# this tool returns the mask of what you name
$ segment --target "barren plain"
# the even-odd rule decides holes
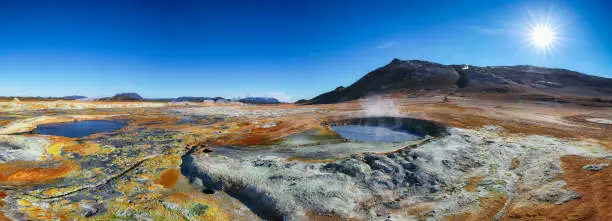
[[[0,220],[563,220],[612,220],[612,167],[612,110],[611,106],[519,100],[490,95],[473,96],[424,94],[417,96],[394,93],[335,104],[307,105],[286,104],[270,105],[250,105],[201,103],[47,101],[0,101]],[[332,129],[339,125],[385,126],[393,129],[404,128],[422,135],[419,139],[399,142],[372,142],[346,139]],[[125,125],[119,130],[80,137],[70,137],[38,134],[36,129],[42,126],[94,120],[121,122]]]

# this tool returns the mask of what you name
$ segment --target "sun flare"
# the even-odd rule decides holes
[[[537,25],[530,31],[530,35],[532,43],[537,46],[540,47],[550,47],[552,43],[556,40],[556,34],[551,27],[550,27],[546,25]]]
[[[535,22],[527,29],[525,34],[530,45],[538,51],[543,53],[548,54],[552,52],[554,48],[558,46],[559,36],[558,29],[549,22]]]

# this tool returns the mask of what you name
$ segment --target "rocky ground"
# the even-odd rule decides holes
[[[402,94],[331,105],[235,105],[144,103],[88,103],[8,102],[0,106],[0,220],[337,220],[611,220],[612,168],[611,108],[576,105],[477,99],[465,97],[407,97]],[[420,140],[396,143],[373,143],[348,140],[329,130],[328,125],[366,117],[379,119],[384,116],[397,120],[398,124],[408,124],[428,135]],[[71,138],[29,133],[39,125],[80,120],[119,120],[127,122],[127,126],[116,132]]]
[[[183,169],[197,186],[203,189],[228,192],[248,204],[259,206],[256,211],[268,219],[303,220],[313,216],[308,211],[323,215],[364,220],[398,220],[426,218],[441,219],[460,216],[472,216],[482,218],[505,217],[511,201],[514,205],[541,203],[562,204],[582,197],[580,193],[565,189],[566,182],[557,178],[562,172],[561,157],[567,155],[595,158],[612,158],[604,147],[591,145],[587,143],[540,136],[501,138],[498,132],[504,128],[489,126],[480,130],[451,129],[449,135],[411,147],[385,152],[355,154],[325,163],[303,162],[266,154],[254,154],[250,156],[228,157],[223,154],[218,155],[214,153],[191,155],[183,160]],[[482,198],[499,198],[500,204],[485,214],[472,214],[472,208],[478,208]],[[408,213],[409,208],[425,204],[431,209],[418,213]],[[601,169],[601,164],[587,166],[586,170]]]

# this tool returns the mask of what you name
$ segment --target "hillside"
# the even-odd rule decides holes
[[[278,99],[270,97],[247,97],[239,100],[239,101],[243,103],[256,104],[277,104],[281,102]]]
[[[612,79],[594,76],[564,69],[538,67],[525,65],[513,66],[493,66],[481,67],[469,65],[444,65],[431,62],[416,60],[402,60],[394,59],[388,64],[369,73],[348,87],[338,87],[330,92],[324,93],[310,100],[303,101],[300,103],[319,104],[334,103],[358,99],[370,95],[385,93],[399,90],[412,92],[417,91],[433,91],[447,93],[453,92],[476,93],[507,93],[552,95],[559,96],[573,96],[599,98],[607,98],[612,97]]]
[[[139,95],[139,94],[131,92],[128,92],[124,93],[119,93],[115,95],[112,97],[99,99],[99,100],[104,101],[140,101],[144,99]]]

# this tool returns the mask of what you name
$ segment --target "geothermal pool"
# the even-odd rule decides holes
[[[77,138],[88,136],[92,134],[112,132],[120,129],[126,125],[124,122],[118,121],[91,120],[89,121],[81,121],[65,123],[52,124],[40,125],[35,129],[35,133],[45,135],[51,135],[68,137]]]
[[[331,129],[343,137],[350,140],[366,142],[385,142],[383,143],[401,142],[421,139],[424,137],[415,133],[411,133],[406,131],[398,131],[390,129],[386,127],[378,126],[354,125],[343,125],[339,126],[332,126]]]

